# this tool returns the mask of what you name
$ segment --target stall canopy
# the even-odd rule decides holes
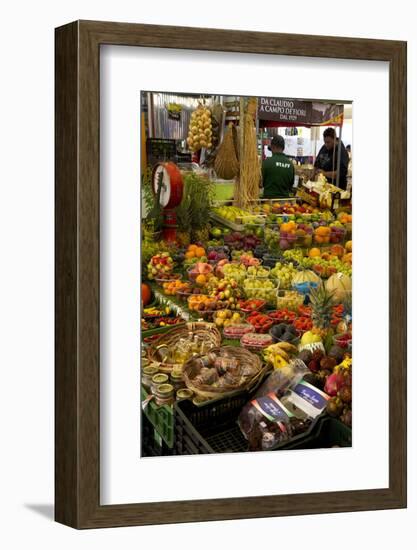
[[[308,101],[304,100],[267,97],[259,97],[258,104],[258,113],[259,125],[263,127],[292,126],[342,126],[344,113],[344,105],[342,104]]]

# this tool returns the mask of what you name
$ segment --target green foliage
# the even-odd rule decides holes
[[[142,176],[142,184],[141,188],[142,196],[146,213],[146,223],[148,228],[152,228],[156,232],[162,230],[163,220],[162,209],[159,203],[159,195],[155,196],[152,187],[152,169],[149,165]]]
[[[191,229],[200,229],[207,226],[211,202],[214,189],[213,183],[205,177],[197,175],[195,172],[188,172],[183,175],[184,185],[184,192],[182,202],[176,210],[178,224],[180,231],[188,231]]]

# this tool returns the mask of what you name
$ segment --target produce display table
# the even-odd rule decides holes
[[[315,210],[292,202],[274,205],[275,213],[259,213],[265,207],[262,203],[249,206],[255,216],[269,221],[261,231],[252,223],[239,224],[232,221],[233,213],[240,211],[232,206],[221,207],[227,218],[211,211],[209,232],[214,238],[181,246],[160,242],[160,251],[149,259],[143,268],[150,278],[146,281],[153,296],[153,305],[161,311],[160,326],[142,331],[143,345],[148,349],[163,348],[164,354],[180,353],[183,345],[185,363],[197,361],[191,372],[197,382],[189,386],[185,377],[183,386],[194,388],[200,384],[203,390],[187,399],[175,398],[175,390],[159,405],[157,398],[142,386],[141,395],[144,422],[142,448],[144,456],[313,448],[351,445],[351,322],[351,214]],[[213,400],[204,396],[212,385],[220,384],[226,374],[236,384],[243,367],[234,356],[243,348],[245,339],[225,337],[223,329],[241,325],[249,327],[250,354],[266,371],[251,390],[236,387]],[[223,360],[210,356],[210,348],[192,353],[184,350],[194,344],[194,336],[186,331],[164,348],[164,337],[177,328],[196,321],[208,322],[219,329],[221,349],[231,349]],[[278,372],[291,372],[285,386],[275,393],[274,404],[268,394],[256,394]],[[252,404],[256,410],[254,427],[248,426],[243,412]],[[284,424],[269,419],[266,409],[277,414],[276,406],[284,409]],[[259,311],[243,312],[244,304],[259,301]],[[187,292],[194,302],[179,299],[174,289]],[[260,428],[264,412],[267,418],[266,427]],[[156,282],[162,267],[165,278]],[[166,385],[171,387],[171,373],[165,369],[169,377]],[[321,408],[317,411],[312,410],[318,401]],[[145,323],[147,309],[143,306]],[[299,367],[302,375],[294,374]]]

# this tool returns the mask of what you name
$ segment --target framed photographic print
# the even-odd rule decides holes
[[[406,42],[85,21],[76,21],[56,30],[56,520],[77,529],[398,508],[406,507]]]

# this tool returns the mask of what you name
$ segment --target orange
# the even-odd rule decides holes
[[[315,230],[315,234],[321,236],[325,236],[327,233],[327,228],[324,226],[320,226]]]
[[[344,247],[338,244],[336,244],[332,246],[330,250],[331,254],[340,258],[341,257],[342,257],[345,252],[345,251]]]
[[[187,259],[191,259],[195,257],[195,252],[190,250],[185,253],[185,258]]]
[[[188,247],[188,251],[191,251],[189,252],[193,251],[193,252],[199,247],[195,244],[190,244]]]
[[[205,250],[203,247],[196,247],[195,251],[194,252],[196,257],[200,258],[206,255]]]
[[[204,285],[206,283],[206,279],[205,275],[201,274],[199,274],[196,278],[195,280],[198,285]]]
[[[323,238],[320,234],[316,234],[315,237],[315,242],[319,244],[323,244],[321,243],[325,242],[324,240],[324,236]]]
[[[348,264],[352,265],[352,252],[345,254],[342,259],[343,262]]]
[[[309,252],[309,257],[312,258],[316,257],[320,257],[321,253],[320,254],[320,249],[316,248],[311,248]]]

